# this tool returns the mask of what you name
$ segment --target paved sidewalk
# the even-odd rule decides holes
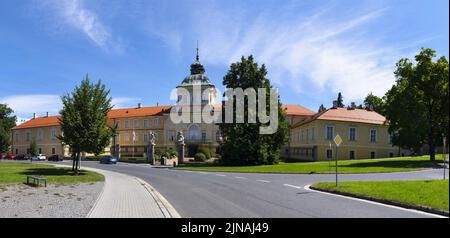
[[[94,169],[88,168],[91,170],[97,171],[105,176],[105,183],[104,188],[97,201],[89,213],[87,217],[92,218],[163,218],[180,217],[173,207],[155,190],[147,183],[137,178],[123,174],[110,171]]]

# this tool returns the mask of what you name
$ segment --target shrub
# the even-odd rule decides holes
[[[206,160],[206,156],[202,153],[198,152],[200,153],[195,154],[194,159],[195,161],[202,162]]]
[[[199,153],[201,153],[205,155],[206,159],[208,159],[208,160],[212,157],[211,155],[211,151],[207,148],[201,148],[200,150],[199,148]]]

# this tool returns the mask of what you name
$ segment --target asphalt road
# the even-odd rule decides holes
[[[331,195],[305,189],[305,186],[316,182],[335,181],[335,174],[325,175],[263,174],[241,173],[200,172],[155,168],[145,165],[119,163],[115,165],[104,165],[97,162],[82,162],[82,166],[114,171],[138,177],[151,184],[172,204],[182,217],[243,217],[247,218],[258,217],[270,218],[283,217],[309,218],[322,217],[330,218],[373,217],[382,217],[389,218],[400,217],[404,218],[423,217],[436,217],[436,216],[418,211],[405,209]],[[442,179],[442,170],[428,170],[423,171],[395,173],[339,175],[339,181],[366,180],[407,180]]]

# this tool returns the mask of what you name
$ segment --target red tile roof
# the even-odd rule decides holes
[[[59,116],[51,116],[47,117],[38,117],[34,119],[29,120],[13,128],[14,129],[22,129],[38,127],[54,126],[58,126],[59,124]]]
[[[112,119],[115,118],[137,117],[151,116],[162,115],[163,112],[171,108],[173,106],[156,106],[152,107],[148,107],[134,108],[112,109],[108,114],[108,117]]]
[[[283,109],[286,110],[287,115],[294,115],[307,116],[311,116],[315,114],[315,112],[308,109],[302,106],[298,105],[289,105],[286,104],[282,105]]]
[[[374,111],[370,111],[363,109],[358,109],[336,108],[331,108],[316,114],[298,123],[294,127],[302,125],[315,120],[326,120],[337,121],[356,122],[372,124],[377,124],[379,125],[386,124],[386,118]]]

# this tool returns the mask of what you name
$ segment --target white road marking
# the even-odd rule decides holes
[[[287,184],[282,184],[285,186],[294,188],[299,189],[303,188],[298,186]]]
[[[312,185],[307,185],[303,187],[306,190],[323,194],[339,197],[353,200],[363,202],[381,206],[398,209],[400,210],[412,212],[425,215],[433,216],[439,218],[449,218],[444,216],[443,216],[418,210],[413,209],[409,209],[392,205],[390,205],[373,201],[346,196],[341,195],[337,194],[329,193],[311,189],[310,186]]]
[[[215,174],[216,176],[220,176],[225,177],[227,175],[221,174]]]
[[[270,181],[264,180],[257,180],[255,181],[266,183],[270,183]]]
[[[206,172],[198,172],[201,174],[209,174]]]
[[[239,179],[246,179],[248,178],[242,177],[238,177],[238,176],[234,178]]]
[[[183,171],[189,173],[193,172],[194,171],[185,170]]]

